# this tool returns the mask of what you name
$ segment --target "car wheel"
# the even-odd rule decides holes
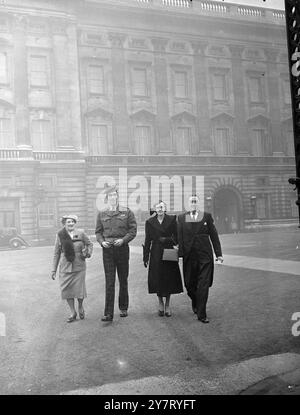
[[[19,249],[21,246],[21,242],[19,240],[15,239],[14,239],[10,241],[10,244],[11,248],[15,249]]]

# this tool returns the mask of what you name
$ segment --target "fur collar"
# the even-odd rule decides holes
[[[62,245],[62,249],[64,253],[67,260],[67,261],[72,262],[74,261],[75,257],[75,253],[74,248],[73,241],[69,234],[65,228],[62,228],[58,233],[58,235],[60,239]]]

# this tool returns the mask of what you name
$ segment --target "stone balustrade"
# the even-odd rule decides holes
[[[227,17],[247,19],[255,19],[260,22],[266,20],[275,22],[285,24],[285,14],[284,10],[267,9],[267,8],[235,4],[228,2],[204,0],[192,0],[194,1],[186,0],[110,0],[110,4],[114,1],[127,6],[137,6],[163,9],[186,12],[192,12],[193,14],[212,15],[222,15]],[[97,0],[92,1],[97,2]]]

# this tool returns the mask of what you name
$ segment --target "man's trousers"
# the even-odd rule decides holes
[[[122,310],[127,311],[129,302],[128,287],[129,259],[129,247],[127,244],[119,247],[113,246],[109,248],[103,248],[103,260],[105,275],[105,304],[104,315],[114,316],[115,287],[115,283],[116,271],[117,271],[119,283],[119,309]]]
[[[197,315],[199,319],[203,319],[207,317],[206,312],[206,308],[208,297],[212,271],[212,266],[211,262],[207,262],[203,263],[193,257],[187,261],[189,261],[187,268],[189,273],[189,282],[187,287],[187,293],[192,301],[192,305],[193,309],[197,310]]]

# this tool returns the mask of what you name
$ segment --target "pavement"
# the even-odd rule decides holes
[[[221,369],[204,374],[202,368],[196,368],[181,372],[171,377],[164,376],[146,377],[141,379],[115,383],[107,384],[98,387],[62,392],[61,395],[239,395],[300,395],[300,354],[285,353],[287,354],[265,356],[265,357],[247,360],[237,364],[228,365]]]
[[[64,395],[211,395],[237,395],[300,395],[300,354],[290,353],[286,353],[245,360],[236,364],[227,365],[223,368],[203,375],[203,368],[197,368],[179,373],[172,377],[160,376],[146,377],[142,379],[109,384],[93,388],[81,389],[60,393]],[[299,261],[295,261],[272,258],[263,258],[226,254],[225,261],[221,266],[226,267],[235,267],[254,270],[290,274],[300,276],[300,266]],[[142,248],[137,246],[131,246],[131,253],[142,254]]]
[[[300,395],[300,317],[299,284],[300,280],[299,229],[294,230],[245,234],[221,235],[225,263],[216,266],[214,283],[209,296],[208,311],[211,322],[206,325],[200,324],[192,313],[187,294],[174,295],[171,300],[172,318],[161,318],[157,316],[155,296],[147,295],[147,274],[141,258],[143,235],[139,235],[131,246],[129,289],[131,300],[128,319],[119,318],[117,311],[113,324],[100,323],[104,299],[104,279],[100,248],[96,243],[93,256],[88,262],[87,283],[88,296],[85,307],[87,319],[70,324],[65,322],[68,312],[66,304],[59,299],[58,281],[50,280],[49,271],[54,247],[34,247],[18,251],[0,252],[1,295],[0,300],[0,394],[111,395],[273,395]]]

